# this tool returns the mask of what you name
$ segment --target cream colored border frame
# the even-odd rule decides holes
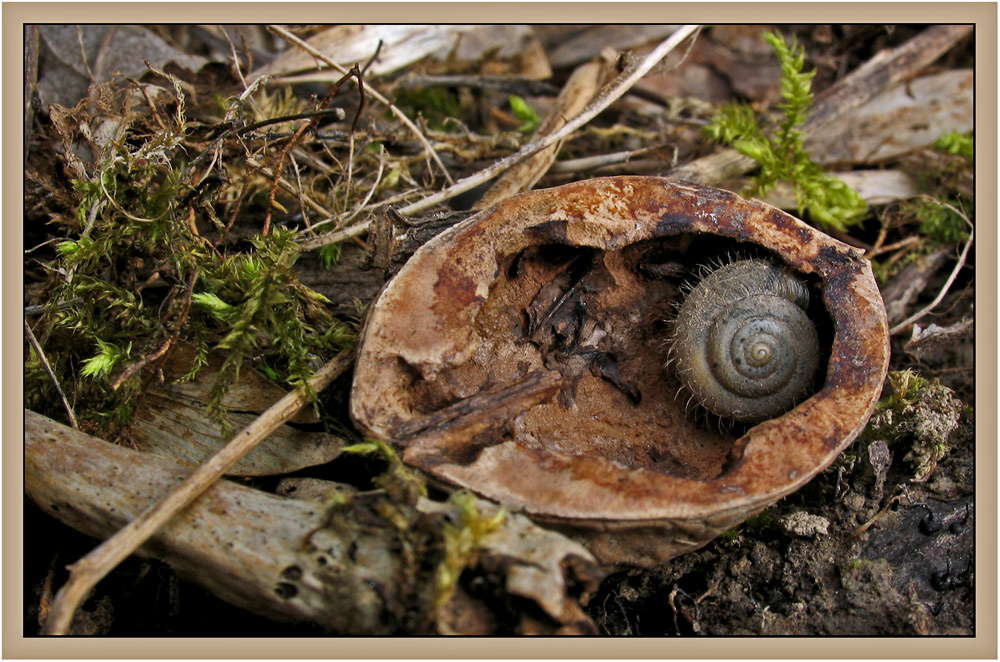
[[[281,3],[3,3],[3,206],[4,306],[2,322],[4,386],[3,449],[3,658],[478,658],[882,658],[997,658],[997,451],[996,388],[997,344],[996,251],[997,5],[992,3],[678,3]],[[23,23],[97,23],[254,23],[368,23],[389,22],[412,23],[673,23],[710,22],[721,17],[732,23],[976,23],[977,216],[985,221],[978,226],[977,295],[977,465],[976,638],[690,639],[442,639],[53,639],[23,638],[22,545],[23,454],[18,440],[23,438],[22,348],[22,269],[21,265],[23,169],[22,155]]]

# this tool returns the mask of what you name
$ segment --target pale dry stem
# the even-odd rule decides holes
[[[24,325],[25,335],[34,349],[44,369],[48,375],[59,395],[66,411],[71,426],[75,429],[79,428],[74,412],[65,395],[58,380],[38,342],[26,320],[24,320]]]

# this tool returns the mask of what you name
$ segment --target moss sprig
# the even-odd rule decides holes
[[[762,129],[750,107],[739,103],[724,105],[705,129],[705,135],[716,142],[729,145],[741,153],[754,159],[761,167],[746,195],[763,196],[781,181],[790,181],[794,186],[799,214],[806,213],[822,227],[843,232],[860,221],[869,208],[860,195],[842,181],[832,176],[811,159],[804,147],[804,134],[800,128],[805,122],[813,101],[811,86],[815,71],[804,73],[805,53],[793,38],[791,45],[777,32],[764,34],[765,41],[772,46],[781,64],[781,92],[784,102],[777,107],[784,112],[772,138]]]

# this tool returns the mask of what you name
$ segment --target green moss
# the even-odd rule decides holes
[[[816,71],[803,73],[805,55],[794,39],[790,45],[778,32],[765,34],[765,40],[773,47],[782,67],[781,93],[786,102],[778,106],[784,114],[772,137],[767,135],[758,123],[751,108],[741,104],[725,105],[705,129],[705,135],[715,141],[729,145],[758,162],[760,169],[753,187],[746,194],[752,196],[763,196],[780,181],[790,181],[794,184],[799,212],[806,213],[821,226],[843,232],[860,221],[867,213],[867,204],[855,191],[813,161],[803,147],[804,135],[799,128],[805,121],[812,104],[811,83]]]
[[[47,265],[52,275],[43,294],[47,309],[35,325],[57,377],[83,426],[95,422],[106,437],[129,422],[144,379],[140,370],[125,371],[171,343],[196,346],[196,360],[184,377],[193,380],[212,348],[228,352],[210,406],[225,431],[229,429],[221,400],[247,359],[271,368],[270,376],[288,388],[304,384],[323,361],[354,341],[353,331],[333,318],[325,298],[299,283],[293,266],[300,252],[294,231],[278,227],[266,237],[254,237],[247,252],[225,257],[197,230],[197,220],[221,230],[212,198],[222,189],[195,185],[186,169],[187,149],[181,141],[188,129],[180,99],[175,114],[159,118],[165,126],[141,126],[137,116],[122,120],[122,138],[109,143],[94,165],[92,177],[74,181],[78,226],[66,228],[68,235],[56,245],[56,257]],[[34,377],[34,368],[26,368],[26,402],[41,413],[59,418],[64,415],[50,383]]]
[[[331,268],[339,262],[342,252],[342,248],[340,244],[327,244],[317,249],[317,258],[321,266],[327,269]]]
[[[923,198],[905,202],[903,212],[913,216],[919,221],[919,232],[936,244],[947,244],[964,242],[969,237],[969,227],[964,218],[950,207],[960,208],[961,203],[957,200],[947,201],[948,205],[943,205],[934,200]]]
[[[957,154],[966,157],[970,161],[974,161],[974,134],[971,132],[965,133],[953,132],[940,136],[934,143],[935,148],[951,154]]]
[[[459,508],[460,522],[445,525],[444,532],[445,557],[438,569],[435,588],[435,606],[440,608],[452,597],[462,572],[476,562],[483,537],[499,529],[506,517],[506,512],[501,508],[491,516],[487,517],[479,510],[475,496],[465,490],[454,493],[448,500]]]
[[[879,402],[878,407],[882,409],[892,409],[900,412],[906,407],[914,404],[920,399],[922,391],[931,383],[912,369],[908,368],[901,371],[893,371],[888,374],[888,379],[891,391],[887,398]]]

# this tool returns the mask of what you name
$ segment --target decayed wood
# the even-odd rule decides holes
[[[221,434],[218,421],[196,402],[169,397],[158,392],[146,394],[129,430],[129,438],[140,450],[173,459],[190,468],[198,466],[224,446],[229,439]],[[341,438],[321,432],[307,431],[284,425],[270,434],[263,442],[225,473],[232,476],[258,476],[279,475],[326,463],[336,458],[345,442]],[[249,425],[257,418],[256,414],[229,412],[229,421],[238,430]]]
[[[68,629],[74,612],[90,590],[112,569],[131,554],[177,513],[196,499],[199,495],[272,432],[296,414],[308,401],[305,390],[301,387],[283,397],[261,416],[234,436],[232,440],[162,500],[152,505],[114,535],[70,567],[70,578],[56,595],[49,618],[44,629],[47,634],[64,634]],[[321,368],[308,383],[313,392],[320,392],[353,363],[353,350],[345,350]]]
[[[192,365],[194,352],[191,347],[177,346],[160,366],[164,377],[163,383],[153,383],[146,392],[129,429],[129,439],[139,450],[174,459],[189,467],[197,467],[225,445],[230,438],[223,435],[218,419],[207,410],[223,359],[212,353],[193,381],[176,382]],[[328,462],[336,458],[345,442],[336,436],[282,424],[228,471],[227,475],[250,476],[279,475]],[[232,429],[240,429],[247,426],[274,403],[286,395],[286,391],[265,379],[250,367],[244,367],[222,399]],[[312,407],[304,409],[288,422],[300,425],[319,423],[315,411]]]
[[[414,508],[394,501],[381,491],[365,493],[315,485],[313,496],[339,494],[345,497],[338,503],[283,498],[221,480],[212,485],[192,505],[165,525],[136,552],[168,562],[181,576],[208,589],[223,600],[274,620],[313,623],[332,633],[360,635],[432,633],[436,567],[442,560],[441,526],[445,522],[461,522],[462,514],[455,504],[419,499]],[[174,462],[110,444],[26,410],[25,415],[25,487],[27,495],[43,509],[74,529],[98,538],[107,537],[171,491],[189,472]],[[550,632],[594,633],[594,627],[570,594],[569,577],[591,592],[603,575],[586,549],[559,534],[542,529],[523,516],[507,514],[500,527],[480,540],[481,561],[496,572],[508,592],[536,602],[552,621]],[[494,516],[497,506],[476,498],[475,505],[485,518]],[[403,515],[410,528],[401,531],[398,519],[383,516],[387,508]],[[451,617],[460,606],[447,609]]]
[[[869,101],[877,95],[913,77],[945,53],[972,30],[972,25],[946,25],[930,27],[897,48],[880,52],[859,68],[816,96],[810,115],[802,129],[806,135],[818,134],[827,122]],[[757,166],[755,160],[728,148],[670,170],[666,176],[706,185],[715,185],[748,172]]]
[[[305,582],[294,599],[286,599],[277,591],[286,568],[315,566],[315,561],[300,550],[312,531],[325,525],[326,514],[316,504],[278,498],[222,480],[208,489],[190,508],[165,525],[138,552],[166,561],[182,576],[204,586],[226,601],[278,620],[292,619],[324,623],[350,633],[352,626],[366,628],[378,618],[371,601],[357,600],[352,612],[327,594],[325,586]],[[44,510],[71,527],[101,540],[111,535],[168,494],[191,472],[170,460],[128,450],[75,431],[28,410],[25,414],[25,491]],[[361,594],[360,578],[348,572],[341,581]],[[331,554],[331,563],[342,562]]]
[[[920,77],[885,91],[864,104],[825,123],[822,130],[813,133],[805,142],[805,147],[818,163],[872,164],[893,158],[931,144],[941,135],[954,132],[964,133],[973,130],[974,106],[974,72],[970,69],[946,71]]]
[[[869,101],[878,94],[910,79],[946,53],[956,44],[972,32],[973,25],[939,25],[930,27],[897,48],[880,52],[836,84],[816,96],[806,127],[807,132],[818,132],[826,122],[835,118],[849,109],[856,108]]]

